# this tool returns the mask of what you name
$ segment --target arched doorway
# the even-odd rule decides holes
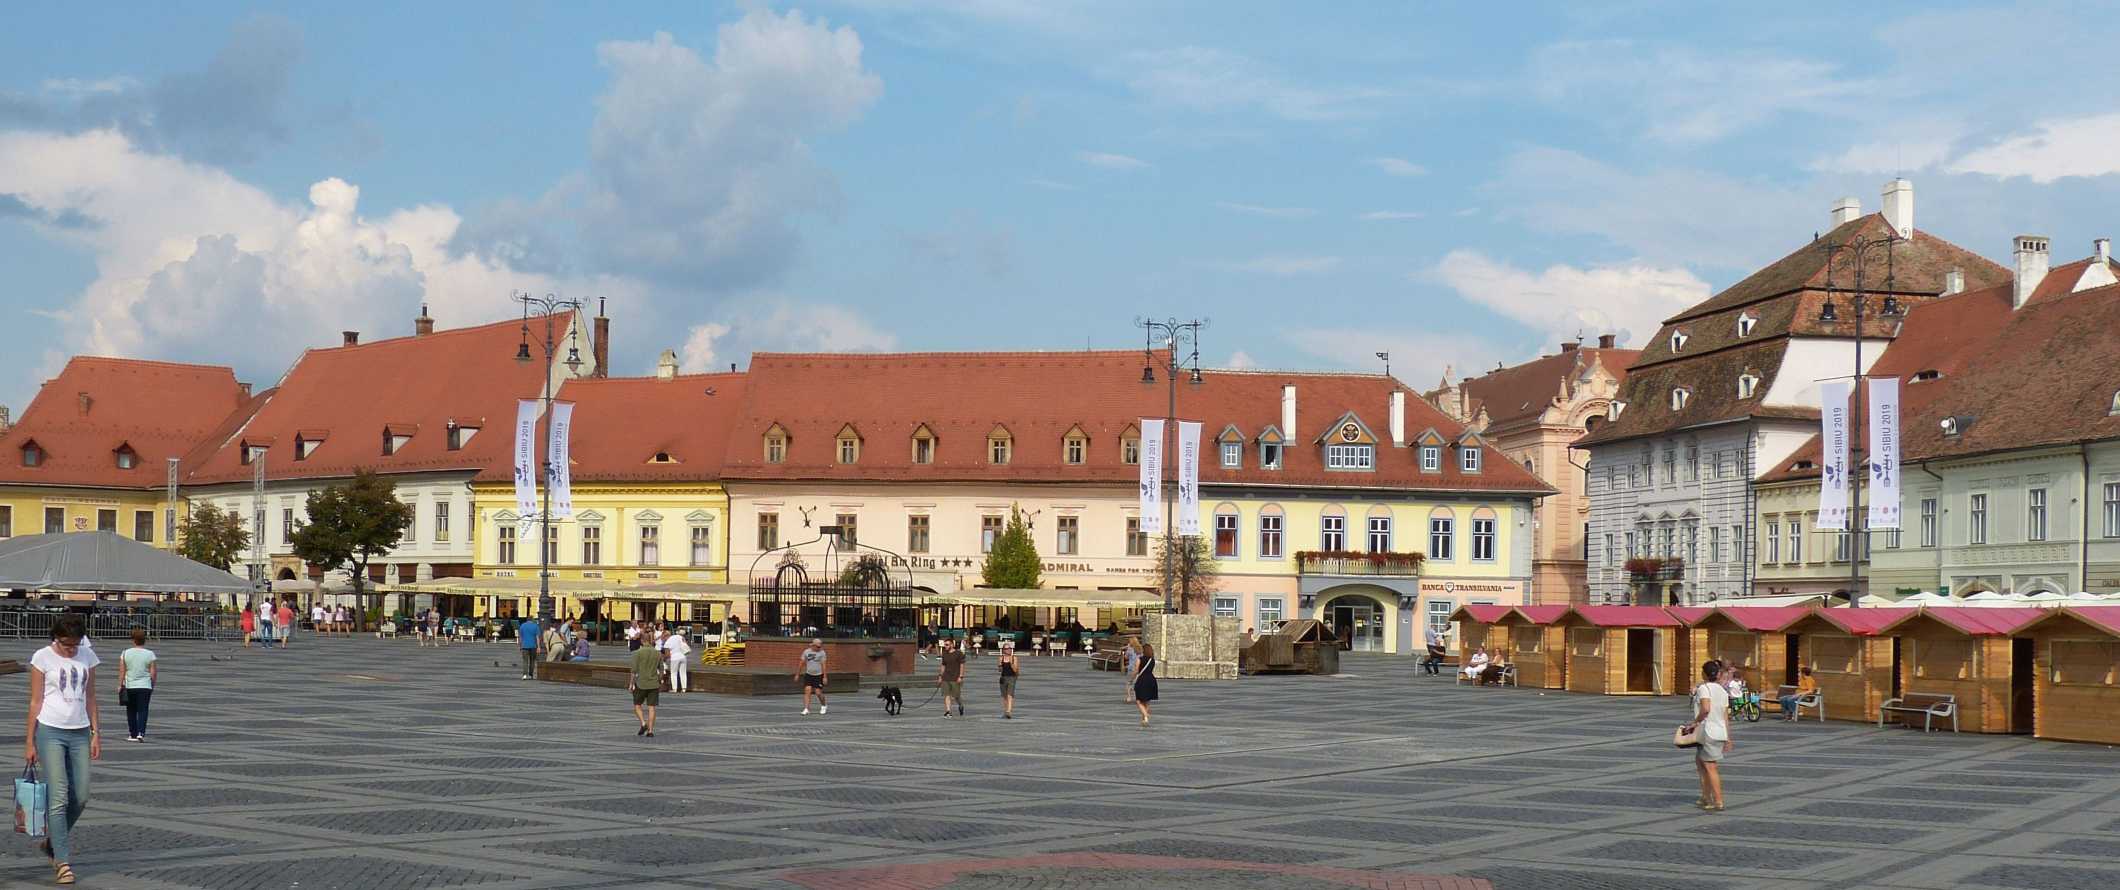
[[[1385,601],[1374,594],[1356,591],[1329,594],[1321,599],[1317,617],[1331,626],[1333,632],[1341,642],[1343,649],[1356,652],[1391,652],[1391,635],[1392,611]]]
[[[284,567],[279,570],[276,576],[276,580],[296,580],[296,575],[292,568]]]

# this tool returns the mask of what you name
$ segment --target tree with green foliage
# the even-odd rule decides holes
[[[307,563],[327,571],[345,569],[351,576],[356,602],[364,602],[370,562],[396,548],[414,519],[413,508],[397,499],[393,485],[369,470],[357,470],[352,481],[344,485],[330,486],[310,493],[306,505],[308,520],[297,527],[290,541],[293,552]],[[382,595],[378,592],[373,607],[380,610]],[[362,612],[362,625],[366,625],[366,612]]]
[[[250,545],[250,534],[243,526],[240,516],[232,511],[225,511],[210,503],[202,503],[191,509],[179,527],[180,544],[177,551],[188,559],[226,571],[231,569]]]
[[[1169,589],[1179,613],[1191,614],[1196,605],[1204,607],[1217,587],[1218,564],[1211,553],[1210,546],[1204,537],[1166,535],[1158,542],[1154,572],[1158,590]]]
[[[1012,504],[1010,521],[988,554],[982,566],[982,581],[988,587],[1014,589],[1036,589],[1041,584],[1041,559],[1033,539],[1019,509]]]

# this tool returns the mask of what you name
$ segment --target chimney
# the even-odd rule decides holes
[[[1830,217],[1831,223],[1830,228],[1836,228],[1859,217],[1861,213],[1859,201],[1852,197],[1843,197],[1833,204]]]
[[[2099,238],[2094,240],[2094,254],[2096,261],[2100,264],[2109,264],[2111,260],[2111,240],[2107,238]]]
[[[353,346],[358,345],[359,335],[359,331],[342,331],[343,346]]]
[[[1574,353],[1580,345],[1580,341],[1565,341],[1560,344],[1560,350],[1562,354]]]
[[[1280,432],[1286,441],[1293,443],[1295,439],[1296,414],[1297,406],[1296,386],[1292,384],[1286,384],[1282,387]]]
[[[1912,238],[1914,234],[1914,194],[1912,184],[1904,178],[1895,178],[1884,188],[1882,214],[1891,227],[1898,238]]]
[[[415,336],[426,336],[432,334],[434,330],[434,321],[429,315],[427,305],[423,303],[420,315],[415,318]]]
[[[609,351],[609,320],[605,314],[605,301],[599,297],[598,315],[593,319],[592,355],[595,366],[592,377],[600,378],[608,377]]]
[[[1394,447],[1404,447],[1407,443],[1405,427],[1405,391],[1396,388],[1391,394],[1389,410],[1389,421],[1390,433]]]
[[[240,397],[246,400],[252,397],[252,384],[247,382],[238,382]]]
[[[80,416],[86,417],[90,412],[94,400],[87,391],[79,391],[77,394],[77,403]]]
[[[0,405],[0,433],[5,433],[11,425],[11,417],[9,409],[4,405]]]
[[[2015,275],[2013,293],[2013,308],[2022,308],[2049,271],[2049,240],[2046,236],[2030,235],[2019,235],[2014,240]]]
[[[657,378],[661,380],[672,380],[677,376],[678,362],[675,351],[667,349],[660,354],[657,365]]]
[[[1946,272],[1943,291],[1940,296],[1948,296],[1961,293],[1965,290],[1965,279],[1963,269],[1953,268]]]
[[[1615,348],[1616,335],[1612,334],[1601,334],[1599,337],[1599,348],[1604,349],[1611,349]]]

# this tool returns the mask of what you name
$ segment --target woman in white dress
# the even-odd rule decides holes
[[[1477,680],[1490,661],[1490,657],[1484,647],[1476,647],[1461,670],[1462,675],[1466,678]]]

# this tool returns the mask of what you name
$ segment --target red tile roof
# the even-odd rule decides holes
[[[544,362],[515,360],[522,321],[508,321],[347,346],[307,350],[249,420],[233,431],[189,474],[192,485],[249,480],[252,468],[240,461],[243,443],[269,443],[268,479],[346,477],[362,467],[384,473],[481,470],[510,464],[511,435],[517,399],[537,396],[542,388]],[[386,425],[413,431],[408,442],[388,456],[381,452]],[[447,448],[447,428],[451,423],[480,429],[460,450]],[[307,459],[294,460],[294,442],[304,434],[326,434]]]
[[[1490,433],[1534,420],[1558,399],[1566,397],[1575,382],[1592,367],[1601,365],[1617,379],[1624,380],[1626,370],[1642,354],[1637,349],[1575,348],[1463,380],[1460,387],[1488,412]]]
[[[2110,605],[2094,605],[2090,606],[2068,606],[2046,610],[2048,615],[2017,629],[2017,633],[2023,633],[2050,622],[2068,619],[2074,619],[2116,637],[2120,637],[2120,606]]]
[[[1747,630],[1759,632],[1776,632],[1809,615],[1813,609],[1805,606],[1736,606],[1716,608],[1715,613],[1731,620]]]
[[[2120,415],[2112,412],[2114,396],[2120,385],[2112,370],[2120,365],[2120,320],[2120,283],[2033,301],[2018,310],[1994,334],[1992,342],[2009,348],[1990,348],[1970,353],[1955,377],[1945,376],[1940,390],[1924,402],[1920,411],[1905,410],[1904,445],[1906,460],[1923,460],[2120,437]],[[1940,426],[1946,417],[1958,418],[1959,434],[1946,436]]]
[[[1120,440],[1145,417],[1161,417],[1167,409],[1165,384],[1141,384],[1143,355],[1130,351],[855,354],[755,353],[749,367],[744,411],[733,427],[724,464],[726,478],[757,480],[803,479],[1134,483],[1139,468],[1121,462]],[[1211,370],[1199,384],[1179,382],[1178,416],[1203,423],[1201,483],[1545,494],[1552,489],[1484,444],[1480,473],[1460,472],[1457,442],[1464,429],[1396,380],[1382,375]],[[1326,470],[1320,440],[1327,427],[1350,413],[1379,440],[1374,472]],[[1448,443],[1441,473],[1420,473],[1416,448],[1390,448],[1389,405],[1392,392],[1405,393],[1405,430],[1410,440],[1430,429]],[[1270,426],[1279,426],[1283,384],[1297,389],[1298,421],[1279,470],[1259,469],[1257,439]],[[1243,468],[1221,468],[1213,440],[1232,425],[1246,444]],[[913,433],[924,424],[937,438],[932,463],[912,463]],[[766,463],[764,435],[777,424],[790,437],[784,462]],[[855,464],[838,464],[836,439],[849,426],[862,440]],[[1014,446],[1009,463],[996,466],[988,460],[988,434],[1009,434]],[[1065,463],[1064,440],[1076,428],[1089,440],[1084,464]]]
[[[247,400],[229,367],[82,356],[71,359],[59,375],[45,383],[16,423],[0,436],[0,483],[157,489],[166,485],[166,461],[182,457]],[[45,454],[41,467],[24,467],[20,448],[33,440]],[[130,446],[137,459],[131,470],[117,466],[117,449]]]
[[[1572,613],[1591,625],[1605,627],[1681,627],[1680,621],[1661,607],[1641,605],[1584,605],[1572,607]]]
[[[1539,625],[1550,625],[1571,612],[1571,607],[1564,605],[1528,605],[1515,608],[1516,613],[1529,623]]]
[[[1976,636],[2007,636],[2047,614],[2049,610],[2044,608],[2011,606],[2007,607],[1921,607],[1885,628],[1884,633],[1896,632],[1909,623],[1924,617],[1936,620],[1964,634]]]
[[[555,398],[574,403],[569,471],[572,481],[707,481],[719,479],[732,419],[741,413],[745,390],[745,374],[720,373],[672,377],[586,378],[567,381]],[[479,481],[512,481],[512,461],[503,461],[487,467],[476,477]],[[668,461],[658,462],[657,455],[667,455]]]
[[[1714,607],[1695,607],[1674,606],[1664,608],[1671,615],[1687,626],[1695,626],[1717,611]]]
[[[1874,636],[1919,611],[1913,607],[1896,608],[1818,608],[1811,613],[1848,633],[1861,636]]]
[[[1461,607],[1449,617],[1451,621],[1469,620],[1480,624],[1490,624],[1515,611],[1515,607],[1503,605],[1479,604],[1470,604]]]

